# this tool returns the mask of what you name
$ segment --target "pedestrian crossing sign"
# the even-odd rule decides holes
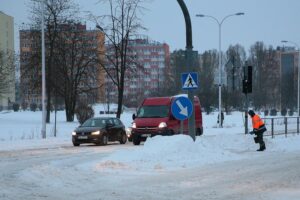
[[[190,72],[188,73],[184,73],[181,75],[182,85],[182,89],[188,90],[191,89],[197,89],[198,87],[198,74],[195,72]]]

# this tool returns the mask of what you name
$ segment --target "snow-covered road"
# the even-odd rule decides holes
[[[142,146],[136,147],[129,143],[125,145],[114,144],[103,147],[93,146],[83,146],[76,148],[69,146],[64,146],[56,148],[48,148],[0,152],[0,199],[20,199],[24,200],[41,199],[99,199],[104,200],[127,199],[133,200],[138,199],[182,200],[203,199],[207,200],[214,199],[267,199],[278,200],[283,199],[298,200],[300,195],[300,152],[256,152],[242,151],[237,153],[247,155],[245,159],[236,160],[204,165],[198,167],[169,170],[162,170],[158,169],[145,172],[139,170],[135,171],[120,163],[110,163],[117,168],[111,170],[91,167],[93,162],[98,162],[114,152],[121,149],[128,150],[142,148]]]
[[[169,199],[208,200],[222,199],[239,200],[257,200],[261,199],[266,200],[283,200],[287,199],[292,200],[298,200],[300,195],[300,172],[299,168],[300,160],[300,153],[294,153],[290,154],[282,153],[279,155],[268,154],[252,159],[225,162],[213,165],[207,165],[202,167],[191,169],[169,172],[159,176],[147,176],[142,178],[134,179],[122,184],[130,184],[128,191],[122,191],[114,192],[110,190],[112,194],[117,194],[106,199],[117,199],[116,195],[126,197],[123,199],[160,199],[165,200]],[[140,188],[141,183],[144,187]],[[116,188],[122,188],[122,185]]]
[[[103,147],[91,145],[81,146],[79,149],[70,145],[66,145],[47,148],[28,149],[12,151],[0,151],[0,199],[43,199],[68,199],[72,197],[76,199],[77,191],[80,193],[85,194],[85,188],[95,189],[89,180],[89,179],[94,179],[86,169],[86,174],[79,169],[76,168],[76,166],[89,162],[100,159],[115,151],[117,149],[130,148],[134,147],[129,144],[125,145],[113,144]],[[75,192],[73,197],[73,191]]]

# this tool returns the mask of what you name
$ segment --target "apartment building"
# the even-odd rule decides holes
[[[6,77],[5,84],[5,90],[1,92],[0,90],[0,107],[7,109],[9,105],[11,105],[14,101],[15,103],[15,75],[14,54],[14,18],[0,11],[0,51],[2,52],[3,58],[3,63],[5,63],[6,67],[5,67],[8,71],[8,77]]]
[[[127,69],[125,76],[124,89],[124,104],[130,106],[137,106],[145,97],[161,95],[161,93],[165,85],[166,76],[170,73],[170,56],[169,45],[165,43],[161,43],[153,41],[148,38],[137,38],[129,41],[128,48],[128,58],[130,59],[134,57],[134,63],[130,69]],[[113,84],[110,78],[106,75],[106,101],[113,102],[117,103],[118,93],[116,88]],[[107,50],[111,48],[107,48]]]
[[[34,103],[40,106],[42,97],[41,84],[42,75],[41,72],[41,61],[40,57],[35,63],[33,58],[41,54],[41,34],[40,30],[32,29],[27,29],[23,30],[20,30],[20,69],[21,95],[22,101],[28,104]],[[58,34],[62,35],[71,30],[75,33],[76,31],[78,35],[78,43],[73,43],[80,48],[84,48],[84,55],[83,60],[88,59],[91,57],[95,56],[101,59],[99,52],[103,52],[104,46],[104,34],[97,30],[87,30],[86,25],[80,24],[60,24]],[[104,84],[105,75],[102,70],[98,70],[99,66],[94,62],[86,61],[90,68],[89,72],[81,78],[80,88],[88,90],[87,83],[94,88],[98,88],[91,92],[79,93],[80,100],[84,100],[93,103],[103,101],[104,91],[104,87],[99,87]],[[47,51],[49,54],[49,46],[47,46],[48,42],[46,38],[46,72],[47,74]],[[35,70],[37,75],[25,73],[30,68]],[[56,67],[54,63],[53,70],[53,76],[59,79],[64,77],[57,77],[55,71]],[[73,61],[71,57],[66,57],[67,62],[71,65]],[[59,41],[57,45],[53,50],[57,52],[60,47]],[[69,38],[68,42],[71,47],[73,41]],[[71,51],[71,48],[66,51]],[[82,63],[85,61],[79,61]],[[70,71],[69,73],[74,73]]]
[[[283,108],[296,108],[297,104],[298,92],[297,93],[298,87],[298,82],[299,76],[298,78],[299,62],[299,50],[297,50],[293,47],[282,47],[284,48],[280,48],[277,52],[277,58],[280,62],[280,69],[278,74],[280,75],[280,84],[278,89],[280,92],[280,107]]]

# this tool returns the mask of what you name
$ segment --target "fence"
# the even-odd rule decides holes
[[[284,135],[287,137],[288,134],[298,134],[299,136],[299,117],[275,117],[273,118],[261,118],[264,120],[267,130],[264,134],[266,136],[272,136],[273,139],[276,135]]]

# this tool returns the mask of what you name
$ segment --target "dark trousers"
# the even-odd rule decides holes
[[[256,137],[254,139],[255,143],[259,143],[260,144],[260,148],[265,148],[265,144],[263,140],[263,133],[259,132],[255,133],[256,135]]]

